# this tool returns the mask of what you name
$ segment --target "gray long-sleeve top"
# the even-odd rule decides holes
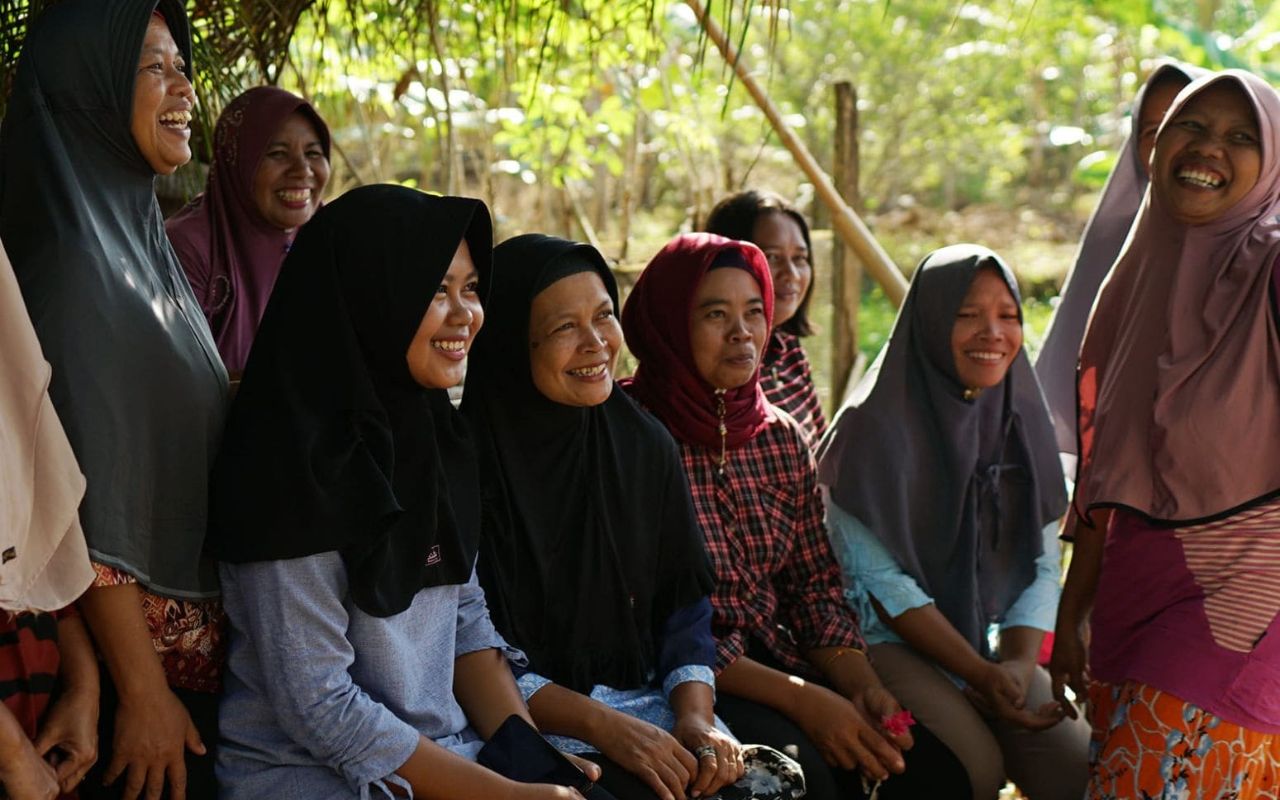
[[[231,624],[230,654],[221,708],[217,771],[223,800],[315,800],[391,796],[390,783],[404,784],[392,774],[414,753],[420,735],[471,759],[483,743],[470,727],[452,692],[454,662],[460,655],[497,647],[521,664],[523,656],[508,647],[491,624],[483,594],[473,574],[468,584],[423,589],[405,612],[384,619],[365,614],[349,601],[345,564],[336,552],[295,559],[220,566],[224,602]]]

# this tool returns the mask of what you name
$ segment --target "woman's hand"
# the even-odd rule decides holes
[[[915,745],[909,729],[895,736],[883,730],[881,721],[904,710],[887,688],[882,685],[877,685],[865,689],[855,701],[855,705],[867,720],[875,722],[885,737],[900,750],[909,750]]]
[[[661,728],[619,712],[612,712],[597,741],[593,741],[602,754],[639,778],[654,791],[660,800],[685,800],[685,788],[699,771],[698,761],[681,742]]]
[[[41,758],[50,759],[55,768],[61,792],[67,795],[73,791],[97,758],[98,735],[97,728],[99,710],[98,695],[96,691],[66,691],[50,708],[34,742],[34,749]]]
[[[1034,664],[1027,665],[1017,659],[998,663],[990,663],[981,675],[978,683],[965,688],[966,694],[972,703],[983,713],[1001,718],[1032,731],[1044,730],[1057,724],[1063,718],[1063,711],[1057,702],[1049,702],[1036,709],[1025,709],[1026,694]]]
[[[184,704],[165,686],[161,691],[131,696],[122,694],[117,714],[113,744],[113,757],[105,772],[104,785],[110,785],[127,771],[122,800],[135,800],[145,790],[145,800],[159,800],[167,779],[171,800],[185,800],[186,780],[185,749],[204,756],[206,750]]]
[[[576,755],[569,753],[562,753],[570,762],[585,774],[590,781],[594,782],[598,782],[602,774],[601,768],[593,762]]]
[[[886,702],[869,690],[862,693],[865,712],[845,697],[815,683],[805,683],[798,694],[799,700],[791,716],[815,745],[827,763],[848,770],[857,769],[870,779],[885,780],[893,773],[903,773],[905,766],[899,747],[880,732],[877,725],[867,719],[866,714],[874,713],[872,704],[878,709]],[[893,710],[898,710],[894,701]]]
[[[689,789],[689,797],[696,798],[716,793],[722,788],[734,784],[746,772],[740,746],[714,726],[693,715],[687,715],[678,720],[672,732],[673,736],[697,758],[697,773]],[[707,750],[708,746],[714,750],[714,756]],[[703,754],[698,754],[701,747]]]
[[[1081,626],[1060,619],[1056,629],[1052,652],[1048,668],[1052,683],[1053,695],[1061,707],[1065,715],[1075,720],[1078,716],[1076,706],[1066,697],[1065,687],[1069,685],[1077,699],[1085,699],[1089,678],[1087,664],[1087,653],[1086,638]]]
[[[59,795],[57,776],[53,768],[39,756],[20,724],[6,706],[0,703],[0,789],[0,793],[12,800],[52,800]]]

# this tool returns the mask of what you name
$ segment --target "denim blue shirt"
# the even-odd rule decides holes
[[[601,684],[593,687],[588,696],[612,709],[650,723],[670,732],[677,721],[669,700],[671,692],[685,682],[700,682],[714,688],[714,672],[715,646],[710,627],[712,610],[709,599],[704,598],[696,603],[673,613],[664,625],[659,641],[658,674],[652,675],[647,686],[624,690]],[[517,683],[526,702],[538,691],[553,682],[535,672],[516,668]],[[561,750],[575,754],[598,751],[598,747],[570,737],[547,735],[548,740]],[[714,722],[722,732],[729,734],[727,727],[717,717]]]
[[[834,551],[842,569],[845,585],[845,598],[859,616],[867,644],[899,643],[903,640],[879,618],[868,597],[874,596],[889,616],[895,618],[912,609],[932,604],[933,600],[914,579],[903,571],[896,560],[864,524],[828,498],[827,505],[827,524]],[[1054,521],[1043,528],[1044,552],[1036,560],[1035,578],[997,623],[999,629],[1023,626],[1051,632],[1054,627],[1060,590],[1060,554],[1057,536],[1058,522]]]
[[[523,655],[508,648],[490,622],[484,597],[473,573],[468,584],[423,588],[406,611],[386,618],[369,616],[349,601],[345,564],[335,551],[296,559],[220,565],[224,604],[231,624],[230,651],[220,712],[217,768],[222,800],[306,800],[391,797],[394,784],[412,798],[408,785],[393,773],[409,759],[422,737],[473,760],[482,744],[453,695],[454,659],[490,647],[506,651],[509,659],[522,663]]]

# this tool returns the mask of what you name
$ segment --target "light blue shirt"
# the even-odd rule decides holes
[[[857,518],[828,498],[826,504],[828,529],[834,551],[844,575],[846,600],[859,616],[864,637],[868,644],[901,643],[902,639],[879,618],[869,599],[873,595],[890,617],[895,618],[912,609],[932,604],[933,600],[912,577],[904,572],[896,560],[870,530]],[[1060,553],[1057,538],[1058,522],[1054,521],[1043,528],[1044,551],[1036,560],[1036,573],[1032,582],[992,627],[1002,629],[1021,626],[1053,631],[1060,591]]]
[[[392,783],[413,796],[407,784],[395,775],[424,737],[464,757],[474,759],[482,744],[453,695],[454,660],[465,654],[491,648],[504,650],[512,661],[523,662],[523,655],[509,648],[491,624],[483,594],[473,573],[468,583],[420,590],[407,610],[386,618],[367,615],[350,601],[344,561],[335,551],[296,559],[220,565],[224,605],[231,624],[230,651],[220,712],[220,743],[216,762],[222,800],[329,800],[392,796]]]

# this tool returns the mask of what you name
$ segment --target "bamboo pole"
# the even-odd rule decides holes
[[[831,280],[833,312],[831,326],[832,348],[831,397],[828,405],[829,413],[835,413],[843,399],[844,391],[854,374],[858,356],[857,339],[857,325],[863,270],[856,253],[838,238],[833,243]],[[855,88],[848,80],[835,83],[835,124],[834,182],[845,201],[853,208],[859,204],[859,166],[857,96]]]
[[[699,21],[703,29],[768,119],[777,134],[814,186],[818,197],[830,211],[834,228],[841,239],[856,252],[874,280],[878,282],[894,306],[900,306],[906,293],[907,281],[862,221],[839,195],[830,178],[821,168],[803,143],[783,120],[780,113],[748,70],[716,21],[708,15],[700,0],[685,0]]]

